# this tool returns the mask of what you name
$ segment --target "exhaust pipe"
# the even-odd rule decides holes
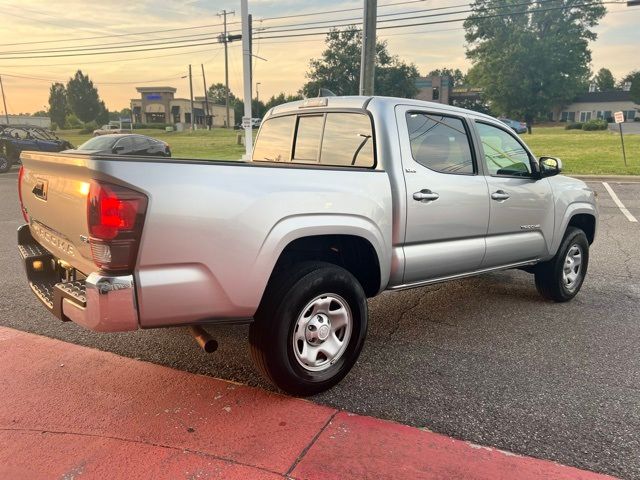
[[[202,327],[198,326],[190,326],[189,329],[190,332],[199,346],[207,353],[212,353],[216,351],[218,347],[217,341],[210,336]]]

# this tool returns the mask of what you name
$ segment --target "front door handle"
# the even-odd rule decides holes
[[[423,189],[423,190],[414,193],[413,196],[414,200],[425,202],[438,200],[437,199],[439,198],[439,194],[431,191],[432,190],[427,189]]]
[[[497,191],[491,194],[491,198],[498,201],[502,201],[506,200],[510,198],[510,195],[505,192],[506,191],[501,190],[497,190]]]

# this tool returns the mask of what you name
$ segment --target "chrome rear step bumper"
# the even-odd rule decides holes
[[[91,273],[86,279],[70,281],[60,281],[60,274],[56,267],[56,258],[32,237],[28,225],[23,225],[18,230],[18,247],[32,291],[47,309],[58,318],[64,321],[72,321],[91,330],[105,332],[137,330],[138,326],[138,316],[135,295],[133,275],[114,276],[98,272]]]

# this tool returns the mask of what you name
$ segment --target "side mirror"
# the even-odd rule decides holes
[[[544,178],[554,176],[559,174],[562,170],[562,163],[560,159],[555,157],[548,157],[544,156],[539,159],[539,174],[540,178]]]

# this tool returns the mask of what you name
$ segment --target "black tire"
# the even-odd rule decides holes
[[[566,302],[572,299],[580,290],[587,273],[589,257],[589,245],[588,240],[584,232],[580,229],[573,227],[568,227],[562,242],[556,254],[551,260],[537,265],[535,269],[535,282],[537,290],[544,298],[558,302]],[[576,245],[581,251],[581,263],[579,267],[579,274],[576,280],[569,285],[564,280],[563,272],[565,267],[565,263],[569,250]]]
[[[365,294],[360,284],[350,272],[338,266],[323,262],[304,262],[275,273],[270,280],[249,332],[251,353],[256,365],[263,375],[280,389],[292,395],[305,396],[316,394],[326,390],[340,382],[353,366],[357,360],[365,340],[367,328],[367,304]],[[311,301],[325,294],[334,294],[343,298],[351,311],[352,325],[351,334],[343,352],[334,363],[320,371],[311,371],[303,367],[299,362],[293,347],[294,329],[303,310]]]

